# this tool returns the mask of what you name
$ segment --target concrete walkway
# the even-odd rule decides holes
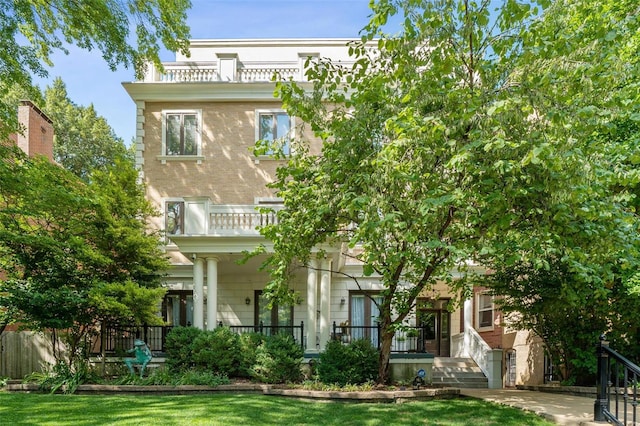
[[[593,421],[594,407],[594,398],[575,396],[564,394],[522,390],[496,389],[460,389],[460,395],[481,399],[533,412],[557,424],[577,426],[591,426],[607,424]]]

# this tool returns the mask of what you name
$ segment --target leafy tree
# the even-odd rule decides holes
[[[143,74],[146,61],[150,61],[161,67],[158,52],[162,44],[171,51],[179,50],[187,54],[189,30],[186,24],[186,12],[191,4],[189,0],[166,1],[162,0],[136,1],[98,0],[90,2],[71,2],[64,0],[52,0],[48,2],[0,0],[0,93],[1,99],[14,85],[32,91],[32,75],[47,76],[45,65],[52,65],[51,56],[55,51],[67,52],[65,45],[72,44],[84,49],[100,51],[107,64],[113,69],[120,65],[133,68],[138,76]],[[0,139],[5,139],[6,135],[17,128],[14,109],[0,102]],[[136,37],[134,46],[131,41],[134,27]]]
[[[300,117],[323,142],[321,156],[310,151],[307,141],[300,140],[273,185],[287,208],[278,213],[279,223],[262,229],[263,234],[274,243],[274,253],[264,265],[273,275],[266,291],[274,298],[287,298],[289,281],[297,267],[307,265],[314,247],[345,241],[350,249],[344,253],[362,263],[365,275],[378,274],[384,287],[380,309],[381,345],[378,382],[387,382],[392,337],[411,311],[419,295],[441,281],[462,292],[468,289],[464,279],[454,279],[453,271],[465,272],[470,260],[489,267],[524,262],[536,269],[549,267],[547,259],[558,258],[599,296],[613,275],[613,265],[632,265],[637,232],[626,189],[614,194],[609,190],[615,181],[638,181],[634,171],[619,160],[628,155],[620,145],[591,137],[617,117],[638,118],[634,100],[638,98],[637,59],[631,59],[638,46],[633,2],[545,1],[505,1],[494,13],[489,2],[406,0],[381,0],[372,2],[372,17],[360,41],[349,45],[355,65],[347,66],[320,59],[306,73],[314,88],[309,91],[292,82],[280,82],[276,89],[290,115]],[[387,36],[381,29],[394,14],[403,14],[402,32]],[[261,142],[258,151],[272,148]]]
[[[129,155],[122,139],[117,136],[104,118],[97,114],[92,104],[86,107],[76,105],[68,97],[66,87],[62,79],[56,78],[52,85],[46,88],[44,93],[45,101],[42,107],[44,111],[53,122],[54,130],[54,156],[56,161],[76,175],[86,180],[94,169],[103,169],[114,162],[116,158],[122,158]]]
[[[161,275],[168,265],[159,248],[159,236],[145,231],[145,220],[153,211],[144,198],[142,188],[136,183],[137,175],[132,165],[123,160],[103,171],[95,171],[87,185],[71,173],[40,158],[27,158],[18,148],[2,146],[0,166],[0,249],[3,253],[6,280],[0,283],[0,306],[7,307],[15,320],[34,330],[52,330],[54,354],[60,362],[65,361],[72,370],[83,361],[85,345],[100,321],[145,323],[151,319],[165,291],[159,287]],[[66,345],[66,354],[59,353],[60,341]]]

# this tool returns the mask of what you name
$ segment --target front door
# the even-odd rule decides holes
[[[275,304],[271,307],[269,307],[269,302],[260,289],[255,292],[255,298],[256,302],[254,319],[255,318],[254,326],[257,327],[263,326],[262,332],[267,335],[279,332],[293,332],[293,307]]]
[[[447,308],[450,299],[428,299],[419,299],[417,305],[417,325],[420,329],[418,340],[418,350],[422,352],[432,353],[436,356],[441,356],[446,357],[450,356],[450,313]]]
[[[169,291],[165,296],[162,307],[164,320],[169,326],[191,326],[193,323],[193,296],[192,291]]]

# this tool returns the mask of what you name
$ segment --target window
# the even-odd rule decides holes
[[[477,324],[479,329],[488,328],[493,328],[493,319],[494,315],[493,308],[493,298],[490,294],[484,293],[477,293]]]
[[[167,235],[180,235],[184,233],[184,201],[166,201],[166,210],[165,231]]]
[[[351,340],[360,339],[369,339],[375,348],[379,346],[378,329],[378,323],[379,311],[378,306],[382,301],[382,296],[375,294],[369,294],[358,292],[351,292],[350,297],[350,313],[351,335]]]
[[[162,155],[168,157],[174,157],[197,156],[201,155],[200,151],[201,129],[200,119],[201,113],[195,110],[191,111],[163,111],[163,133],[162,135],[163,149]]]
[[[273,143],[272,149],[267,150],[266,154],[269,155],[273,154],[280,149],[283,155],[290,155],[291,119],[284,111],[256,111],[256,117],[257,126],[256,131],[256,139]]]

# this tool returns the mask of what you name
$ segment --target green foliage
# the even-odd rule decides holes
[[[635,1],[506,1],[494,8],[493,2],[402,0],[372,1],[372,16],[359,41],[348,45],[354,65],[333,64],[328,60],[309,61],[306,76],[313,86],[312,91],[290,82],[278,82],[277,91],[287,112],[303,121],[323,143],[319,156],[301,131],[290,156],[273,183],[286,208],[278,212],[278,223],[264,227],[261,232],[274,244],[274,253],[264,265],[273,277],[265,292],[275,300],[287,297],[290,279],[299,266],[308,266],[317,246],[338,252],[344,242],[352,250],[345,254],[362,262],[364,275],[379,275],[384,287],[380,308],[381,346],[378,382],[388,381],[390,347],[396,329],[403,324],[419,295],[439,282],[448,283],[453,292],[465,293],[468,265],[475,263],[490,269],[499,264],[529,263],[536,269],[547,267],[545,259],[560,258],[597,294],[603,293],[613,276],[613,265],[635,269],[638,236],[632,189],[639,181],[637,153],[632,141],[593,137],[608,132],[615,121],[639,121],[639,45]],[[402,32],[392,35],[384,34],[384,26],[394,14],[401,18]]]
[[[239,335],[240,369],[239,367],[238,375],[242,377],[252,377],[253,372],[253,368],[256,363],[257,357],[257,349],[265,340],[265,336],[262,334],[254,332],[250,333],[244,333]]]
[[[46,88],[44,94],[45,100],[41,108],[53,122],[54,132],[54,156],[56,161],[65,168],[84,180],[88,180],[94,170],[105,170],[108,166],[112,166],[116,160],[127,158],[132,164],[133,162],[122,139],[116,136],[113,130],[103,117],[97,115],[92,104],[87,107],[75,105],[68,97],[66,86],[60,78],[56,78],[50,87]]]
[[[66,394],[71,394],[75,393],[79,385],[90,383],[94,383],[99,379],[91,371],[87,363],[84,362],[77,364],[75,368],[71,369],[67,363],[59,362],[54,365],[51,371],[43,373],[33,373],[25,379],[28,382],[37,383],[41,389],[53,393],[61,391]]]
[[[56,0],[45,2],[0,0],[2,15],[0,21],[0,100],[15,87],[32,90],[32,75],[44,77],[48,74],[45,66],[52,65],[51,56],[57,51],[68,53],[67,45],[74,45],[83,49],[99,51],[106,62],[114,70],[118,65],[133,68],[139,77],[143,74],[147,61],[153,62],[157,67],[161,67],[158,53],[162,45],[171,51],[181,51],[188,55],[189,30],[186,24],[186,12],[191,4],[189,0],[179,0],[170,2],[129,0],[125,1],[100,0],[89,3],[70,3],[64,0]],[[10,104],[0,103],[0,140],[4,140],[9,132],[17,130],[16,112]],[[130,32],[135,28],[135,41]]]
[[[165,343],[166,357],[166,363],[167,367],[172,373],[176,373],[190,369],[195,365],[193,357],[193,345],[196,339],[205,333],[203,330],[193,327],[175,327],[167,334]]]
[[[205,331],[196,337],[191,345],[193,361],[196,369],[208,370],[216,374],[223,374],[229,376],[236,376],[240,369],[241,358],[240,353],[239,338],[238,334],[232,331],[227,327],[219,327],[211,331]]]
[[[347,345],[343,345],[340,341],[330,341],[320,356],[317,368],[319,380],[326,384],[335,384],[339,386],[363,384],[375,380],[378,372],[378,359],[379,355],[377,351],[371,344],[369,340],[363,339],[358,339]]]
[[[155,288],[168,264],[159,247],[160,236],[146,232],[146,220],[153,212],[144,195],[142,187],[136,182],[137,176],[131,164],[123,160],[94,173],[90,182],[86,184],[69,172],[41,158],[28,158],[18,148],[2,146],[0,152],[0,250],[3,254],[2,267],[6,274],[6,280],[0,282],[0,307],[7,307],[13,321],[19,321],[34,330],[53,330],[52,339],[62,339],[69,356],[67,363],[70,368],[75,367],[76,357],[85,357],[84,344],[94,334],[99,321],[143,323],[150,321],[163,293]]]
[[[209,371],[195,370],[188,370],[177,373],[170,372],[168,369],[161,368],[154,369],[145,377],[140,377],[136,375],[131,375],[125,374],[118,379],[112,384],[121,385],[126,385],[149,386],[157,385],[172,386],[197,385],[215,387],[221,385],[230,383],[228,378],[224,375],[219,375]]]
[[[256,363],[253,368],[253,376],[264,383],[277,383],[296,382],[300,380],[302,376],[301,369],[301,363],[304,351],[295,341],[292,336],[284,334],[275,334],[266,338],[258,347],[256,353]]]

